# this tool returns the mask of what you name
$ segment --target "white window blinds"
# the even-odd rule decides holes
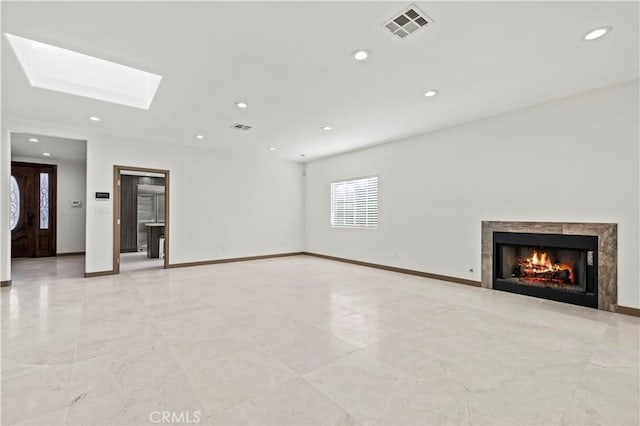
[[[378,222],[378,176],[351,180],[340,181],[331,183],[331,225],[335,227],[350,227],[377,228]]]

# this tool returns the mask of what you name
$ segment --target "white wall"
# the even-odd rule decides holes
[[[83,130],[8,118],[5,123],[9,131],[43,134],[65,138],[87,140],[86,235],[86,272],[108,271],[112,269],[113,227],[113,201],[95,201],[94,192],[113,192],[113,165],[165,169],[170,170],[170,263],[176,263],[301,251],[303,228],[303,185],[301,164],[276,159],[273,155],[255,156],[222,152],[198,147],[117,139]],[[8,264],[7,255],[2,252],[2,265]],[[7,237],[3,232],[1,244],[5,248]],[[6,162],[2,159],[3,175]],[[3,138],[3,150],[8,142]]]
[[[11,243],[10,232],[4,231],[9,229],[10,224],[9,219],[10,207],[9,186],[11,167],[10,135],[3,118],[0,128],[0,231],[0,281],[3,282],[11,280],[11,272],[10,255]]]
[[[57,166],[56,228],[56,254],[84,252],[85,248],[86,176],[86,162],[57,159],[46,159],[34,157],[18,156],[12,156],[12,161],[19,161],[46,164],[53,164]],[[82,207],[71,207],[71,201],[82,201]]]
[[[387,144],[310,163],[306,167],[305,200],[306,251],[480,281],[481,220],[612,222],[618,224],[618,303],[625,306],[640,308],[639,245],[639,87],[638,80]],[[379,226],[378,230],[330,228],[330,181],[346,177],[373,174],[379,175]]]
[[[96,191],[112,192],[113,164],[135,167],[146,167],[170,170],[170,263],[176,263],[302,251],[302,216],[303,195],[302,166],[293,162],[277,160],[272,157],[220,152],[202,148],[115,140],[97,137],[88,144],[88,166],[87,271],[111,270],[112,230],[112,203],[92,200],[92,194]]]

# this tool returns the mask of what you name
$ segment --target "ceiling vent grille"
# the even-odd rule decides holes
[[[404,38],[422,28],[427,26],[434,21],[430,18],[414,4],[412,4],[400,13],[384,23],[382,25],[394,35],[400,38]]]
[[[234,129],[245,131],[246,131],[252,128],[251,126],[246,125],[238,123],[237,123],[230,126]]]

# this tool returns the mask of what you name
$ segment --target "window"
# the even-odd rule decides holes
[[[19,221],[20,213],[20,190],[17,181],[14,176],[11,176],[10,183],[10,231],[13,231],[16,227]]]
[[[49,173],[40,173],[40,229],[44,230],[49,228]]]
[[[331,199],[332,203],[331,216],[331,225],[335,227],[344,227],[377,228],[378,222],[378,176],[335,182],[331,183]]]

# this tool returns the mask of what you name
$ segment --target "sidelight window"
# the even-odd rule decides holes
[[[10,230],[13,231],[18,224],[20,215],[20,190],[17,181],[14,176],[11,176],[10,183]]]
[[[49,173],[40,173],[40,191],[39,195],[40,203],[40,229],[44,230],[49,228]]]

